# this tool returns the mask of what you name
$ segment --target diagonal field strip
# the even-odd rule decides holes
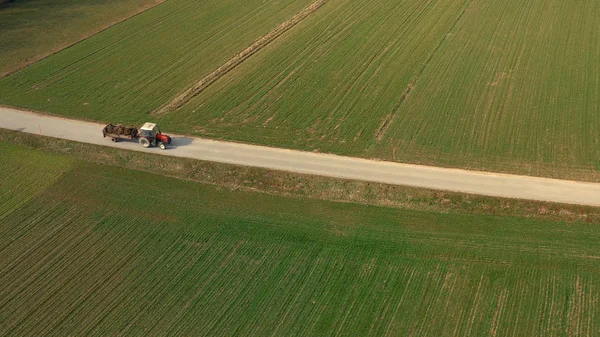
[[[102,124],[43,115],[0,106],[0,128],[99,145],[151,153],[225,163],[339,178],[451,191],[492,196],[595,206],[600,206],[600,184],[525,176],[472,171],[379,161],[333,155],[258,146],[173,135],[173,146],[165,152],[155,148],[143,148],[135,142],[124,142],[114,143],[101,136]]]
[[[284,33],[295,26],[324,5],[328,0],[316,0],[316,1],[295,15],[290,19],[282,23],[274,29],[256,41],[251,45],[206,76],[187,90],[180,94],[171,101],[152,112],[153,115],[160,115],[177,109],[181,107],[194,97],[201,93],[206,88],[260,50],[272,42]]]

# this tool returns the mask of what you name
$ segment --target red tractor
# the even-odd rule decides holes
[[[162,150],[166,149],[166,146],[171,143],[171,138],[167,135],[162,134],[155,123],[150,123],[146,122],[140,129],[137,135],[140,145],[145,148],[158,145]]]
[[[146,123],[138,130],[135,128],[124,127],[123,125],[118,125],[108,124],[103,130],[103,137],[110,137],[113,142],[117,142],[121,139],[138,139],[138,142],[145,148],[158,145],[164,151],[171,142],[171,138],[167,135],[161,133],[156,124],[152,123]]]

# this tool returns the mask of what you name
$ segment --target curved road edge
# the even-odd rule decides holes
[[[103,138],[101,131],[104,125],[96,123],[51,116],[0,106],[0,128],[93,144],[150,153],[270,169],[339,178],[408,186],[490,196],[595,206],[600,206],[600,184],[574,181],[484,172],[379,161],[332,155],[227,142],[173,135],[173,146],[165,151],[155,148],[144,149],[137,142],[127,141],[113,143],[107,138]]]

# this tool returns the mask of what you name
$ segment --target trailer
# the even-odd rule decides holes
[[[120,124],[115,125],[109,124],[104,127],[102,131],[103,133],[103,137],[109,137],[113,142],[117,142],[121,139],[136,139],[139,131],[135,128],[126,127]]]
[[[102,131],[104,138],[109,137],[113,142],[117,142],[122,139],[138,139],[138,141],[142,147],[147,148],[153,146],[159,146],[160,149],[165,150],[170,143],[171,145],[171,137],[161,133],[158,127],[155,123],[144,123],[140,129],[132,127],[127,127],[120,124],[115,125],[109,124],[104,127]]]

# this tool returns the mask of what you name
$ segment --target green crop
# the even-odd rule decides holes
[[[474,0],[453,32],[449,35],[419,79],[416,86],[399,110],[388,130],[385,139],[377,150],[378,155],[387,156],[396,148],[396,157],[413,161],[434,162],[457,166],[472,163],[502,168],[517,165],[527,168],[541,166],[567,169],[582,168],[596,170],[600,169],[600,115],[598,110],[600,101],[600,68],[597,61],[600,57],[600,38],[597,19],[600,15],[600,6],[596,3],[553,0],[549,1],[480,1]]]
[[[155,0],[122,0],[118,2],[105,0],[36,0],[34,1],[13,1],[0,3],[0,77],[33,63],[104,29],[159,3]]]
[[[341,153],[364,154],[370,145],[377,143],[379,130],[395,107],[403,94],[424,65],[437,44],[452,27],[457,17],[466,4],[465,0],[438,0],[430,2],[405,0],[366,1],[333,0],[304,22],[288,36],[282,37],[276,45],[270,46],[252,60],[244,64],[193,100],[182,110],[165,115],[163,124],[176,126],[182,120],[201,126],[210,135],[265,144]]]
[[[292,198],[237,191],[71,159],[4,144],[0,148],[4,155],[3,167],[17,167],[24,172],[45,172],[46,177],[37,181],[53,182],[39,187],[24,201],[0,210],[0,329],[3,335],[183,335],[206,336],[375,335],[458,336],[507,335],[598,335],[600,285],[598,259],[600,231],[595,225],[480,215],[435,213]],[[1,191],[19,190],[22,183],[9,169],[0,170]]]
[[[176,94],[192,85],[205,75],[286,19],[309,4],[308,0],[287,1],[261,0],[240,1],[194,0],[170,0],[164,3],[56,54],[0,81],[1,103],[26,107],[73,117],[119,122],[144,121],[150,112],[172,99]]]

